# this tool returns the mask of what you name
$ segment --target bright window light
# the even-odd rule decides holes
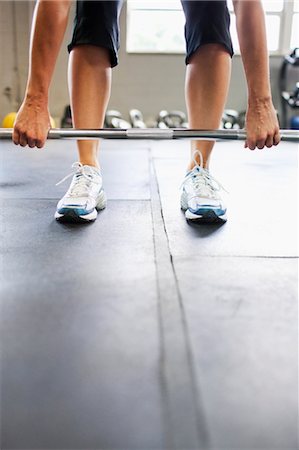
[[[267,43],[269,51],[274,52],[278,50],[279,46],[279,39],[280,21],[280,17],[275,15],[266,16],[266,21]],[[236,18],[233,13],[231,16],[231,26],[230,30],[233,43],[234,51],[238,53],[240,51],[236,27]]]
[[[149,0],[145,1],[133,0],[128,0],[127,5],[128,10],[127,33],[127,51],[139,53],[185,53],[184,27],[185,19],[182,9],[180,0]],[[299,46],[298,34],[299,26],[298,22],[299,18],[299,14],[293,14],[293,23],[288,23],[282,22],[281,18],[284,13],[284,6],[291,1],[294,6],[294,12],[299,12],[299,0],[262,0],[263,5],[266,15],[266,23],[268,48],[270,52],[275,53],[283,50],[280,49],[281,23],[290,30],[292,25],[292,34],[290,47]],[[236,29],[235,18],[232,0],[228,0],[228,4],[231,14],[231,33],[235,52],[239,53],[239,46]]]
[[[275,15],[268,15],[270,16],[266,16],[266,23],[267,41],[268,49],[270,52],[274,52],[278,50],[279,48],[280,25],[280,17]]]
[[[146,1],[138,0],[129,0],[128,2],[131,8],[136,9],[140,9],[147,10],[152,9],[157,10],[174,9],[181,10],[181,4],[180,0],[150,0]]]
[[[127,34],[127,52],[133,52],[182,53],[185,51],[184,30],[184,16],[180,10],[134,10],[130,12],[129,31]]]
[[[262,0],[263,7],[266,13],[267,12],[282,12],[284,7],[284,0],[271,0],[273,1],[267,0]],[[231,12],[234,11],[233,5],[233,1],[231,0],[229,0],[227,1],[228,7]],[[253,1],[255,0],[251,0]]]
[[[291,48],[299,47],[299,13],[297,13],[293,15],[292,31],[291,38]]]
[[[231,14],[231,23],[230,30],[231,38],[233,43],[233,47],[235,52],[239,52],[239,45],[237,33],[236,24],[236,16],[233,14]]]
[[[268,0],[264,0],[262,1],[265,12],[282,12],[283,10],[284,4],[284,0],[274,0],[270,1]]]

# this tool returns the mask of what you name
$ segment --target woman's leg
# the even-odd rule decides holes
[[[68,78],[72,112],[73,122],[75,128],[91,129],[102,128],[106,109],[109,100],[111,85],[111,64],[109,52],[107,49],[91,45],[77,45],[70,53]],[[86,140],[81,140],[77,142],[79,154],[79,161],[84,165],[99,167],[99,163],[97,157],[98,141]]]
[[[190,128],[199,129],[218,129],[220,125],[222,115],[226,101],[230,78],[231,62],[231,57],[224,46],[220,44],[206,44],[199,48],[191,57],[187,66],[185,92]],[[188,170],[192,169],[194,165],[194,158],[199,164],[198,155],[193,153],[199,149],[203,157],[203,163],[205,168],[209,168],[209,162],[214,143],[210,141],[192,141],[191,160],[189,164]]]

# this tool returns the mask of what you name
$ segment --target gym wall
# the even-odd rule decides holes
[[[185,111],[184,92],[184,78],[185,74],[184,55],[161,55],[127,54],[125,50],[126,34],[126,3],[121,14],[121,39],[120,62],[119,66],[113,70],[113,81],[112,92],[109,107],[119,109],[125,117],[131,108],[138,108],[143,112],[146,119],[154,118],[161,109],[179,109]],[[0,1],[0,40],[1,44],[0,89],[0,114],[1,118],[7,113],[17,109],[22,99],[25,90],[28,67],[28,55],[31,20],[35,3],[31,1],[18,1],[12,2]],[[74,2],[68,28],[63,46],[59,56],[52,84],[50,98],[50,111],[53,116],[60,118],[63,112],[64,106],[69,103],[67,85],[67,61],[68,57],[66,46],[71,36],[75,2]],[[239,110],[246,109],[246,88],[241,59],[238,55],[233,58],[231,86],[227,102],[227,107]],[[275,106],[279,109],[279,98],[277,85],[278,73],[281,62],[281,57],[271,57],[271,82]]]

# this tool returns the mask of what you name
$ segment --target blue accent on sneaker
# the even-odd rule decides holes
[[[65,207],[57,210],[58,213],[64,215],[69,213],[70,212],[71,212],[79,216],[83,216],[89,214],[94,211],[94,208],[89,210],[83,209],[84,208],[69,207]],[[69,206],[71,206],[70,204]]]
[[[190,207],[188,208],[191,213],[198,215],[203,215],[207,213],[208,212],[214,212],[217,216],[221,216],[225,214],[227,209],[215,208],[211,206],[203,207],[201,204],[201,207],[196,209],[190,208]]]

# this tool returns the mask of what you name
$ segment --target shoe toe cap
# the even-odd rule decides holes
[[[93,199],[82,197],[78,197],[74,198],[70,197],[64,197],[58,202],[57,206],[57,210],[66,209],[73,209],[88,212],[92,211],[95,207],[95,201],[93,201]]]
[[[223,206],[219,200],[217,199],[206,198],[198,197],[192,197],[188,202],[188,207],[192,210],[196,210],[200,208],[204,208],[208,207],[213,208],[222,208]]]

